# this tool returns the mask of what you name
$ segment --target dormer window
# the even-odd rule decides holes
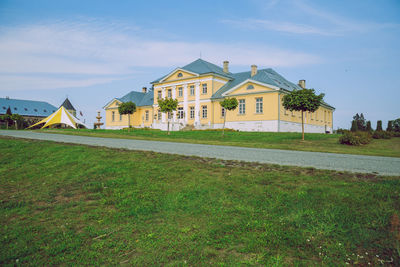
[[[35,109],[33,110],[36,112],[39,110]]]
[[[46,114],[47,110],[46,109],[43,110]]]
[[[14,106],[14,110],[17,110],[16,106],[15,108]]]
[[[177,77],[183,77],[183,74],[182,73],[178,73]]]
[[[25,108],[23,109],[26,111],[29,109]]]
[[[254,86],[250,84],[247,86],[247,90],[255,89],[254,88]]]

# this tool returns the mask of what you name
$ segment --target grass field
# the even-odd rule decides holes
[[[338,153],[381,156],[400,157],[400,138],[394,138],[387,140],[378,140],[374,139],[370,144],[361,146],[351,146],[339,144],[338,141],[340,135],[332,134],[306,134],[305,141],[301,142],[301,133],[285,133],[263,132],[226,132],[223,138],[220,131],[184,131],[172,132],[168,137],[167,133],[159,130],[144,129],[120,130],[99,130],[81,129],[77,130],[71,129],[48,129],[39,131],[45,132],[98,137],[121,138],[181,142],[204,144],[237,146],[263,148],[280,149],[306,151]]]
[[[0,215],[1,231],[0,265],[125,265],[146,266],[152,265],[183,266],[238,265],[259,266],[328,266],[358,265],[400,264],[400,224],[395,217],[400,214],[400,177],[381,177],[370,174],[357,174],[271,165],[265,165],[170,155],[61,144],[49,142],[0,138]]]

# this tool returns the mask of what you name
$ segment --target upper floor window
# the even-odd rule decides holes
[[[182,97],[183,95],[183,89],[184,88],[180,87],[178,89],[178,97]]]
[[[112,111],[112,119],[111,117],[112,121],[115,121],[115,113],[116,112]]]
[[[195,108],[194,107],[190,107],[190,119],[194,119],[195,115]]]
[[[157,98],[160,99],[162,98],[162,93],[160,89],[158,92],[157,90]]]
[[[184,118],[184,114],[183,107],[179,107],[177,110],[177,118],[179,119],[183,119]]]
[[[239,102],[239,114],[245,114],[245,99],[240,99]]]
[[[191,96],[195,95],[195,89],[194,85],[191,85],[190,88],[190,94]]]
[[[147,109],[145,112],[145,120],[148,121],[149,121],[149,112]]]
[[[177,77],[182,77],[184,75],[182,73],[178,73]]]
[[[255,89],[254,88],[254,86],[250,84],[247,86],[247,90]]]
[[[172,98],[172,90],[170,89],[168,89],[168,95],[167,93],[168,97],[168,98]]]
[[[225,117],[225,108],[223,107],[221,107],[221,116],[222,118]]]
[[[263,99],[262,97],[260,98],[256,98],[256,113],[263,113]]]
[[[207,94],[207,84],[202,84],[202,94]]]
[[[202,118],[207,118],[207,105],[203,105],[205,106],[202,106]]]

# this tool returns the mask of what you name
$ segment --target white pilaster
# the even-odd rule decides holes
[[[195,125],[201,124],[200,123],[200,84],[201,83],[197,82],[195,84]]]
[[[183,87],[183,96],[184,100],[183,101],[184,115],[184,119],[186,124],[187,124],[189,115],[190,115],[188,109],[188,90],[187,92],[188,88],[186,82]]]
[[[172,99],[176,99],[176,86],[173,86],[172,89]],[[176,120],[176,111],[173,111],[172,122],[175,122]]]
[[[166,91],[165,87],[162,87],[162,95],[161,95],[164,100],[165,96]],[[164,113],[162,113],[162,123],[165,123],[166,121],[166,114]]]

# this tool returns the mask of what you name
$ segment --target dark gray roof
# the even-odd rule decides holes
[[[46,117],[50,115],[58,109],[56,107],[46,102],[41,101],[25,100],[14,99],[4,98],[0,98],[0,114],[5,114],[9,106],[12,113],[17,114],[24,116],[29,116]]]
[[[150,91],[146,93],[134,91],[132,91],[120,98],[116,98],[122,102],[127,102],[131,101],[137,105],[135,106],[149,106],[153,105],[153,101],[154,97],[153,95],[153,91]]]
[[[71,103],[67,97],[62,104],[61,103],[60,108],[62,105],[65,109],[70,110],[76,111],[76,110]]]

